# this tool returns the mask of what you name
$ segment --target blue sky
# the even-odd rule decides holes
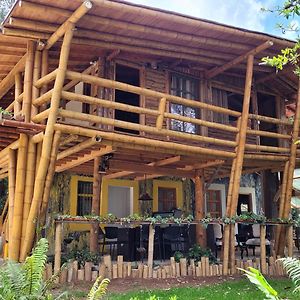
[[[278,36],[283,36],[290,39],[295,38],[295,34],[290,32],[283,34],[280,29],[276,28],[276,23],[282,23],[284,20],[275,14],[260,11],[262,7],[267,8],[273,8],[284,2],[284,0],[170,0],[128,0],[131,2],[173,11],[197,17],[211,20],[226,24],[244,28],[269,33]],[[298,21],[294,20],[295,25],[297,25]]]

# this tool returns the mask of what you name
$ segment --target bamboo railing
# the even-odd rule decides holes
[[[157,108],[139,107],[135,106],[89,96],[77,94],[64,89],[61,94],[61,98],[66,101],[75,101],[109,109],[117,110],[151,116],[156,119],[155,125],[141,124],[114,119],[72,111],[60,108],[58,112],[59,116],[67,120],[75,119],[73,120],[85,121],[108,126],[108,128],[112,128],[116,127],[154,135],[160,139],[168,136],[186,143],[195,142],[202,146],[212,145],[218,148],[224,148],[224,157],[230,157],[225,153],[232,153],[237,145],[235,139],[238,129],[236,125],[223,124],[202,119],[179,115],[169,112],[166,108],[168,103],[173,103],[191,107],[202,110],[228,115],[236,119],[242,116],[240,112],[199,101],[183,98],[168,94],[119,82],[81,73],[70,71],[66,71],[66,78],[74,82],[82,82],[95,85],[104,88],[123,91],[137,94],[144,97],[149,97],[157,99]],[[229,141],[225,134],[223,138],[219,138],[183,132],[172,130],[163,126],[164,122],[170,122],[174,120],[184,122],[219,130],[230,135],[233,139]],[[272,146],[258,145],[246,143],[245,147],[246,151],[275,154],[274,159],[285,161],[290,151],[290,148]],[[288,134],[258,130],[247,128],[247,136],[267,137],[279,140],[290,140],[291,136]],[[253,114],[249,114],[249,119],[274,124],[291,128],[292,124],[287,120],[278,119],[271,117]],[[34,83],[35,87],[40,88],[52,82],[57,77],[57,69],[40,78]],[[53,90],[49,91],[34,99],[32,104],[37,107],[46,106],[50,101],[52,96]],[[50,110],[44,110],[32,117],[32,121],[39,123],[44,122],[49,116]],[[22,93],[15,101],[22,102]],[[251,153],[248,158],[255,158]]]

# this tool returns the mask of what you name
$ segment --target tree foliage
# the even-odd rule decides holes
[[[284,33],[287,31],[293,31],[299,36],[294,47],[289,47],[281,50],[281,53],[275,56],[271,57],[265,57],[262,59],[264,63],[276,68],[277,71],[281,70],[288,65],[292,66],[295,74],[300,77],[299,56],[300,43],[299,34],[299,29],[297,25],[297,20],[300,16],[300,0],[287,0],[280,6],[278,6],[273,9],[269,9],[270,12],[275,13],[287,20],[290,22],[286,25],[282,24],[278,24],[278,26]]]

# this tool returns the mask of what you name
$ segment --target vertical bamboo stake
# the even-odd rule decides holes
[[[35,174],[37,174],[37,171],[38,169],[41,156],[42,144],[42,142],[41,142],[37,144],[36,147],[36,165]]]
[[[21,239],[21,247],[22,249],[22,244],[24,239],[26,226],[27,219],[29,212],[32,198],[33,194],[34,184],[35,173],[36,155],[36,145],[32,142],[30,137],[28,144],[27,163],[26,171],[25,188],[24,202],[23,211],[22,232]]]
[[[204,217],[205,206],[204,201],[204,192],[203,187],[204,183],[203,178],[203,174],[199,174],[195,177],[194,181],[195,183],[195,217],[196,221],[198,221]],[[206,231],[204,227],[200,224],[196,224],[196,242],[203,247],[206,247]]]
[[[16,176],[16,165],[17,159],[16,150],[10,149],[9,150],[9,160],[8,177],[9,205],[8,213],[9,217],[9,222],[8,220],[9,228],[8,240],[10,244],[10,242],[12,238],[12,230],[13,220],[14,202],[15,196]]]
[[[261,272],[264,274],[266,274],[267,270],[266,263],[266,226],[264,225],[260,225],[260,250],[261,268]]]
[[[148,265],[149,269],[148,270],[149,274],[149,278],[152,278],[153,263],[154,249],[154,240],[155,230],[153,225],[151,223],[149,226],[149,232],[148,249]]]
[[[38,50],[35,51],[34,62],[33,79],[33,83],[35,83],[41,76],[41,66],[42,52]],[[40,95],[40,89],[35,87],[36,86],[32,85],[32,100],[33,100],[37,99]],[[32,105],[31,114],[31,116],[35,116],[38,112],[38,107]]]
[[[30,122],[31,116],[32,91],[33,79],[34,56],[35,46],[35,42],[31,40],[29,40],[27,44],[27,55],[25,67],[24,84],[23,102],[22,111],[25,117],[25,122]]]
[[[59,272],[61,265],[61,252],[62,234],[62,223],[60,222],[56,222],[55,233],[55,248],[54,267],[54,274],[58,272]]]
[[[65,78],[65,74],[67,69],[68,59],[70,50],[71,42],[73,35],[74,24],[69,23],[63,41],[59,63],[58,71],[53,90],[51,101],[50,112],[45,131],[45,134],[42,148],[41,157],[35,181],[35,185],[33,199],[26,226],[26,233],[24,241],[24,247],[21,254],[21,260],[24,260],[31,249],[35,233],[35,223],[43,194],[45,181],[50,158],[52,144],[54,131],[54,126],[56,122],[61,97],[61,93]]]
[[[100,213],[100,203],[101,187],[102,179],[100,173],[99,175],[100,157],[96,157],[94,160],[93,181],[93,188],[92,209],[92,215],[97,215],[97,217]],[[91,224],[90,241],[90,251],[94,253],[98,252],[99,245],[98,241],[99,229],[99,222],[95,222]]]
[[[19,257],[21,238],[22,225],[23,211],[23,207],[25,184],[26,168],[28,137],[24,134],[20,134],[20,141],[19,145],[17,161],[16,178],[16,185],[14,206],[13,217],[11,243],[9,243],[9,258],[13,260],[18,261]]]
[[[14,109],[14,118],[16,119],[19,114],[21,110],[21,105],[17,100],[18,96],[19,97],[22,92],[22,75],[19,71],[15,76],[15,92]]]
[[[50,191],[53,179],[55,172],[56,161],[59,148],[59,145],[61,136],[61,132],[59,131],[55,131],[50,157],[50,161],[46,178],[45,182],[45,186],[43,196],[41,207],[41,223],[43,224],[45,220],[47,207],[48,207],[48,203],[50,194]]]

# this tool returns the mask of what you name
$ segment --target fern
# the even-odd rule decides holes
[[[98,300],[102,298],[106,293],[107,291],[107,287],[110,282],[110,280],[106,278],[101,281],[101,277],[98,277],[90,291],[87,297],[87,300]]]
[[[286,271],[288,275],[291,279],[295,285],[295,289],[294,292],[299,291],[300,287],[300,260],[295,258],[289,257],[285,258],[279,259],[283,264],[283,266]]]

